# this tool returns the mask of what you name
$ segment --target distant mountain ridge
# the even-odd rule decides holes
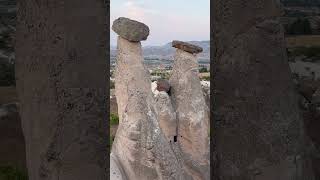
[[[158,59],[173,60],[173,57],[175,52],[175,48],[172,47],[172,43],[171,42],[161,46],[147,46],[143,47],[143,53],[145,58],[148,59]],[[203,52],[199,54],[199,59],[207,61],[210,61],[210,41],[186,41],[189,43],[199,46],[203,48]],[[117,51],[115,46],[111,46],[110,49],[110,56],[115,58]]]

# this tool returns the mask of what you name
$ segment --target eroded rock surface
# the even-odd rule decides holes
[[[165,92],[164,91],[160,91],[155,97],[155,101],[157,113],[157,117],[159,122],[160,127],[162,131],[165,135],[167,139],[169,142],[173,142],[176,141],[177,135],[177,124],[176,113],[172,105],[170,96]]]
[[[131,180],[148,180],[152,179],[156,180],[165,179],[186,179],[183,170],[178,161],[169,143],[161,129],[156,114],[155,105],[153,95],[151,89],[151,81],[147,71],[143,64],[143,58],[142,54],[141,43],[131,42],[118,36],[118,51],[116,71],[116,81],[115,88],[119,109],[119,116],[121,120],[117,132],[112,148],[112,153],[119,163],[119,169],[123,169],[123,175]]]
[[[215,101],[214,112],[215,116],[214,133],[216,157],[214,176],[218,179],[226,179],[230,180],[249,179],[261,180],[274,179],[289,180],[293,179],[306,180],[313,180],[314,177],[309,159],[304,150],[309,146],[303,128],[303,121],[298,108],[297,100],[286,55],[283,29],[277,18],[281,13],[279,1],[273,0],[253,0],[249,1],[235,0],[231,1],[217,0],[214,4],[214,26],[215,51],[214,72],[214,93]]]
[[[120,177],[120,173],[122,179],[137,180],[208,180],[210,175],[209,166],[209,139],[208,128],[209,118],[208,109],[204,99],[204,95],[197,72],[198,66],[195,53],[200,51],[199,48],[188,44],[179,45],[183,50],[178,49],[176,54],[174,71],[172,81],[174,83],[175,93],[174,97],[170,97],[172,88],[170,83],[165,80],[161,80],[151,83],[149,72],[144,68],[141,43],[128,40],[120,35],[118,38],[118,47],[117,62],[115,74],[115,92],[117,99],[120,122],[112,148],[112,157],[111,166],[114,173],[110,175],[114,180]],[[186,52],[185,49],[193,51],[193,53]],[[123,27],[128,26],[123,23]]]
[[[188,173],[196,179],[209,179],[210,172],[209,167],[209,118],[209,111],[207,106],[205,100],[198,75],[198,67],[196,55],[177,49],[175,54],[173,71],[170,79],[172,102],[177,115],[177,125],[178,123],[177,132],[178,134],[177,141],[181,150],[184,167]]]
[[[19,108],[26,145],[26,155],[29,179],[34,180],[104,180],[108,178],[107,168],[109,163],[107,159],[108,153],[108,128],[106,118],[107,109],[106,96],[106,53],[107,35],[105,30],[106,14],[106,4],[101,1],[88,2],[83,0],[71,1],[65,1],[62,6],[60,1],[45,2],[41,1],[23,1],[18,1],[18,18],[15,49],[16,55],[15,67],[17,90],[20,106]],[[84,24],[88,27],[83,29]]]

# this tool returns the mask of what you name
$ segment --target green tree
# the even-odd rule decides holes
[[[199,72],[202,73],[208,72],[207,68],[203,67],[199,69]]]
[[[312,33],[310,21],[308,19],[304,19],[303,22],[304,34],[311,34]]]
[[[110,116],[110,125],[118,125],[119,123],[119,119],[118,115],[111,113]]]
[[[0,166],[0,180],[28,180],[27,173],[22,171],[15,167],[9,166]]]
[[[0,58],[0,86],[14,86],[15,84],[15,73],[14,64],[12,64],[4,60],[1,60]]]
[[[299,18],[291,24],[286,27],[287,34],[294,35],[310,34],[312,33],[311,26],[311,25],[308,19],[303,19]]]

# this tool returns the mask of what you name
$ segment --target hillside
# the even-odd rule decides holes
[[[171,46],[171,42],[161,46],[147,46],[143,47],[143,53],[145,58],[148,59],[161,59],[172,60],[174,55],[175,50],[176,49]],[[203,48],[203,52],[199,54],[199,59],[205,61],[210,61],[210,41],[190,41],[188,42],[199,46]],[[116,55],[116,48],[115,46],[111,46],[110,51],[110,55],[111,57],[115,57]]]

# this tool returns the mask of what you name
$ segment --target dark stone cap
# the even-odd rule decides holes
[[[170,85],[168,81],[164,79],[159,79],[157,82],[157,90],[160,91],[164,91],[168,93],[170,89]]]
[[[149,27],[143,23],[123,17],[120,17],[113,22],[112,29],[115,32],[121,37],[128,40],[133,42],[137,42],[141,41],[146,40],[149,35]]]
[[[174,47],[185,51],[193,54],[196,53],[196,54],[202,52],[203,50],[204,49],[200,47],[186,42],[174,40],[172,43],[172,47]]]

